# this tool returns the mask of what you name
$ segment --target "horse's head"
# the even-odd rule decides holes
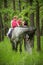
[[[31,30],[31,27],[29,32],[27,32],[29,36],[29,39],[32,40],[35,34],[36,30],[36,28],[34,26]]]

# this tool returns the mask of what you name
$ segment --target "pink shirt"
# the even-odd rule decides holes
[[[17,20],[17,22],[19,25],[20,27],[21,23],[21,20]]]
[[[18,21],[15,19],[14,18],[11,22],[11,27],[14,28],[21,25],[19,24],[21,23],[18,19]]]
[[[11,27],[13,28],[17,26],[16,21],[16,19],[13,19],[11,22]]]

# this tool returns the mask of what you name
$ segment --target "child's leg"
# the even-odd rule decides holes
[[[8,38],[10,34],[10,33],[12,29],[13,28],[9,28],[9,30],[7,34]]]

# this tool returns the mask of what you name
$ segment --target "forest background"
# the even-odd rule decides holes
[[[43,65],[43,0],[0,0],[0,65]],[[8,38],[7,40],[6,33],[10,27],[11,19],[12,21],[13,16],[14,16],[17,15],[20,19],[20,16],[23,20],[27,20],[28,24],[32,26],[35,26],[37,29],[34,39],[34,44],[33,45],[34,49],[33,47],[33,52],[31,56],[28,52],[27,54],[23,49],[22,55],[21,53],[21,56],[19,52],[16,53],[15,51],[12,51],[12,47],[10,42]]]

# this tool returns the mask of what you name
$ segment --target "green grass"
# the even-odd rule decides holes
[[[41,51],[39,52],[37,52],[37,44],[36,40],[37,40],[35,36],[34,47],[34,48],[31,55],[27,52],[24,51],[24,48],[21,54],[20,54],[19,50],[18,52],[13,51],[12,48],[11,44],[9,40],[10,39],[8,39],[5,37],[4,41],[0,42],[0,65],[43,65],[43,37],[41,37]]]

